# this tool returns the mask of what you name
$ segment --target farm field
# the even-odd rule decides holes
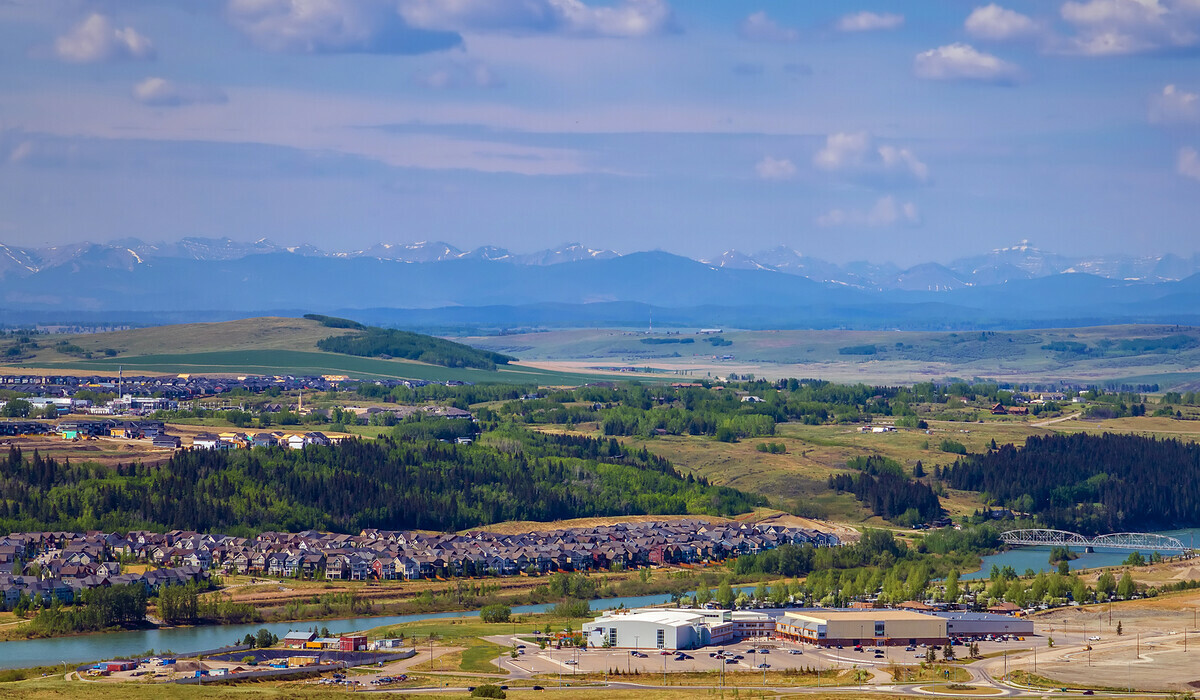
[[[1121,381],[1178,386],[1200,381],[1200,330],[1170,326],[1111,326],[1105,327],[994,332],[806,331],[726,331],[719,336],[727,345],[713,346],[710,337],[691,330],[654,332],[602,329],[573,330],[462,339],[475,347],[516,355],[525,361],[560,370],[578,371],[607,366],[645,367],[697,377],[753,374],[766,378],[812,377],[841,382],[910,383],[958,377],[978,377],[1021,382],[1094,382]],[[1151,340],[1173,339],[1177,346],[1168,348]]]

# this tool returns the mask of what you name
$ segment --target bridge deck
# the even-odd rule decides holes
[[[1032,546],[1056,546],[1156,551],[1188,551],[1189,548],[1176,538],[1152,533],[1113,533],[1091,537],[1067,531],[1048,529],[1026,529],[1003,532],[1000,537],[1004,544]]]

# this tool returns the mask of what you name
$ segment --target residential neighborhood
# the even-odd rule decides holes
[[[664,565],[687,566],[770,549],[789,543],[823,547],[839,545],[836,535],[806,528],[736,523],[715,524],[689,518],[658,522],[626,523],[505,535],[481,530],[459,534],[367,529],[355,535],[308,531],[297,533],[264,532],[253,538],[180,531],[111,533],[27,532],[0,537],[0,589],[10,610],[23,592],[33,599],[70,601],[84,588],[141,582],[149,588],[186,583],[219,573],[334,580],[406,580],[474,576],[538,575],[558,571],[582,571]],[[124,573],[121,561],[154,565],[143,574]]]

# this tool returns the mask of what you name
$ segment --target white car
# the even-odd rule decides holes
[[[1100,641],[1102,637],[1098,636],[1089,636],[1087,641]]]

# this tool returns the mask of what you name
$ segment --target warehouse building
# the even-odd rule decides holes
[[[692,611],[647,609],[627,612],[607,612],[599,618],[582,626],[587,646],[595,648],[600,647],[637,649],[656,649],[671,650],[694,649],[711,643],[711,623],[704,615]],[[732,623],[720,622],[716,626],[727,626],[732,632]]]
[[[933,614],[947,620],[947,632],[950,637],[971,638],[978,638],[1003,635],[1032,636],[1034,632],[1033,622],[1029,619],[989,613],[961,612],[942,612]]]
[[[835,610],[788,611],[777,620],[776,635],[784,639],[826,646],[840,645],[887,645],[942,644],[948,642],[947,621],[937,616],[907,611],[887,609]]]

